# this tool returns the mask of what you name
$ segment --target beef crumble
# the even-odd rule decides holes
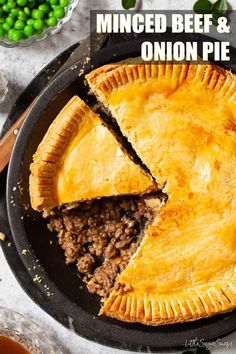
[[[58,235],[58,240],[64,252],[66,263],[70,264],[75,262],[80,273],[84,276],[89,292],[97,294],[101,296],[107,296],[115,284],[115,280],[118,274],[125,269],[131,257],[135,252],[140,244],[143,236],[143,231],[145,227],[153,221],[153,209],[147,205],[145,197],[113,197],[79,203],[76,208],[71,210],[65,209],[58,212],[56,216],[51,216],[49,227],[51,231],[55,230]]]

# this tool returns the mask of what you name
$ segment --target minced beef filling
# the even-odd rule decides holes
[[[153,219],[153,214],[152,210],[145,202],[145,197],[129,197],[117,198],[104,198],[87,202],[81,202],[75,209],[69,210],[66,209],[61,211],[56,215],[50,218],[49,229],[57,231],[59,243],[64,251],[67,265],[75,262],[80,273],[84,276],[89,292],[98,294],[101,296],[107,296],[114,285],[116,277],[121,271],[125,269],[131,257],[137,249],[142,239],[144,229]]]

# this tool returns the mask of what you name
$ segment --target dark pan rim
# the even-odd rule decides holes
[[[236,328],[236,313],[234,312],[224,315],[220,315],[207,319],[181,325],[174,325],[162,327],[154,327],[153,331],[145,332],[145,326],[135,329],[135,325],[131,325],[129,329],[122,326],[123,322],[118,321],[115,325],[105,321],[101,318],[93,317],[66,297],[52,282],[48,277],[45,270],[42,267],[38,272],[53,289],[54,295],[51,299],[47,297],[41,284],[34,284],[42,293],[42,302],[38,304],[45,310],[43,299],[46,299],[48,304],[47,313],[52,313],[54,318],[69,328],[68,315],[79,324],[75,331],[81,336],[98,343],[121,349],[127,349],[139,351],[145,351],[170,350],[174,348],[183,348],[186,340],[196,338],[203,338],[206,340],[211,340],[227,334]],[[39,96],[22,127],[16,142],[10,163],[8,172],[7,185],[7,210],[14,241],[22,261],[26,269],[33,278],[32,265],[37,264],[37,260],[34,251],[27,240],[27,235],[22,225],[20,203],[18,195],[14,196],[15,207],[12,206],[11,201],[12,191],[18,182],[21,169],[21,160],[24,154],[30,134],[41,113],[53,99],[76,79],[82,66],[83,59],[72,68],[68,69],[54,80]],[[120,53],[116,56],[116,60],[120,60],[128,56],[133,56],[137,55],[140,44],[140,40],[132,41],[132,45],[128,42],[121,46],[104,49],[93,56],[93,60],[98,67],[109,62],[114,61],[114,53]],[[21,250],[25,248],[29,250],[30,256],[26,257],[21,255]],[[61,314],[57,316],[53,310],[55,307],[61,309]],[[87,64],[85,71],[90,69],[90,64]]]

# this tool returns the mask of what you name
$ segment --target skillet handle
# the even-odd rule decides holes
[[[3,171],[9,162],[14,145],[15,141],[18,131],[22,125],[28,113],[31,108],[32,104],[22,113],[22,114],[8,131],[0,141],[0,173]]]

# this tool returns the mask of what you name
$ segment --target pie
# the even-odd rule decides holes
[[[88,287],[105,274],[106,281],[112,283],[108,290],[100,293],[104,300],[100,313],[126,322],[139,322],[149,326],[190,321],[233,310],[236,306],[236,171],[236,84],[235,75],[211,64],[129,64],[121,63],[104,66],[89,73],[86,78],[93,93],[118,124],[123,135],[127,139],[143,163],[139,167],[139,177],[144,175],[146,179],[141,189],[135,185],[131,193],[125,181],[122,191],[108,191],[111,197],[123,195],[123,201],[106,199],[91,201],[94,198],[107,197],[102,187],[99,194],[90,193],[90,188],[77,192],[75,179],[69,200],[67,200],[67,189],[64,187],[64,198],[48,198],[40,194],[45,188],[36,188],[41,171],[37,166],[44,163],[43,153],[48,142],[52,142],[54,136],[50,137],[50,129],[36,155],[32,168],[33,181],[31,191],[32,206],[39,210],[70,202],[90,199],[93,212],[92,223],[104,234],[105,229],[114,230],[114,218],[110,223],[108,209],[115,212],[117,205],[121,216],[120,232],[125,234],[133,220],[139,227],[135,240],[127,244],[133,249],[127,256],[127,247],[116,253],[118,246],[115,240],[118,229],[114,231],[111,242],[105,245],[103,272],[88,279]],[[52,226],[59,234],[59,241],[66,254],[72,254],[73,261],[79,255],[84,244],[71,248],[66,245],[76,244],[73,236],[80,228],[82,217],[89,209],[88,205],[81,204],[78,211],[68,212],[53,219]],[[91,271],[94,264],[87,251],[78,261],[77,265],[82,274],[88,264]],[[152,175],[158,186],[168,198],[158,206],[155,202],[161,196],[154,194],[155,186],[147,171]],[[94,224],[100,207],[104,208],[104,215],[108,215],[104,229],[100,222]],[[71,150],[66,148],[66,152],[56,151],[61,164],[70,159]],[[55,185],[60,189],[58,182],[58,173],[57,169],[49,176]],[[66,173],[60,174],[62,183],[72,166],[77,166],[77,160],[67,167]],[[90,175],[91,191],[98,176],[93,171]],[[112,163],[112,159],[99,161],[104,167]],[[128,202],[135,216],[124,211]],[[67,142],[73,141],[76,146],[80,140],[69,136]],[[92,148],[86,155],[86,161],[94,153]],[[94,246],[92,252],[96,252],[96,237],[93,233]],[[95,113],[87,113],[100,122]],[[76,136],[81,134],[80,125],[76,130]],[[135,194],[135,201],[126,196]],[[88,238],[93,231],[88,226]],[[34,205],[34,198],[41,201]],[[119,265],[127,258],[123,267]],[[90,168],[84,162],[84,169]],[[129,220],[124,224],[124,216]],[[113,251],[107,251],[108,245]],[[107,267],[111,273],[105,273]],[[142,222],[144,214],[147,218]],[[110,172],[106,169],[104,175]],[[111,272],[115,274],[112,279]]]
[[[110,130],[103,124],[101,120],[80,98],[75,96],[66,105],[53,122],[33,157],[33,162],[30,167],[31,171],[30,180],[30,190],[31,202],[33,209],[40,211],[50,210],[59,205],[76,201],[116,195],[139,193],[144,193],[156,189],[155,183],[151,177],[141,169],[139,165],[133,162],[123,149]]]

